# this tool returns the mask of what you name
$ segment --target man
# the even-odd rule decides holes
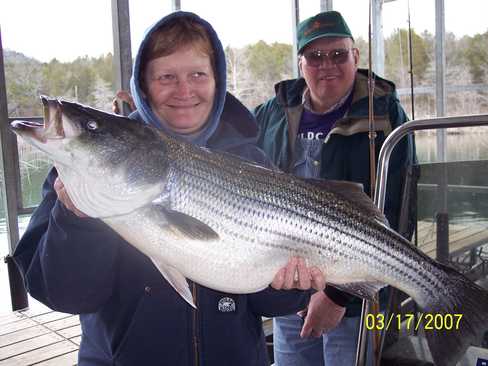
[[[370,176],[368,122],[368,82],[367,71],[358,69],[359,53],[349,28],[341,14],[335,11],[328,11],[302,21],[298,28],[299,69],[303,77],[298,79],[282,81],[275,86],[276,96],[256,108],[255,113],[260,127],[259,144],[279,168],[306,178],[320,178],[352,181],[362,183],[366,192],[370,194]],[[334,366],[355,365],[357,338],[360,323],[361,301],[328,285],[324,291],[319,291],[312,296],[307,312],[296,315],[274,318],[274,333],[275,361],[279,366],[298,365],[321,365]],[[374,110],[377,155],[388,133],[408,119],[400,104],[396,94],[394,84],[375,75]],[[385,213],[393,229],[397,229],[403,178],[407,168],[415,159],[413,140],[405,138],[395,149],[390,161]]]

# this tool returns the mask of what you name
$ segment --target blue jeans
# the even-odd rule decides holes
[[[337,327],[331,331],[323,334],[321,338],[300,338],[300,332],[303,322],[298,315],[293,314],[287,316],[274,318],[273,328],[274,358],[276,366],[354,366],[356,358],[357,338],[359,330],[360,321],[360,317],[344,317]],[[372,357],[372,337],[368,337],[368,348],[366,365],[373,366]],[[368,331],[368,335],[372,334]]]

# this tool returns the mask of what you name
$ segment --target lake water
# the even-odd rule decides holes
[[[459,129],[448,129],[446,136],[446,162],[463,161],[488,160],[488,126],[484,127],[480,127]],[[419,163],[433,163],[437,162],[438,151],[437,150],[437,138],[432,130],[416,132],[415,136],[417,153]]]

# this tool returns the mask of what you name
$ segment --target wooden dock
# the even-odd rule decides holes
[[[0,366],[7,366],[13,365],[18,366],[36,365],[43,366],[59,366],[76,365],[78,349],[81,337],[81,330],[78,316],[74,315],[56,312],[44,306],[36,306],[34,310],[19,311],[0,316]]]
[[[42,305],[36,304],[36,309],[9,313],[0,317],[0,366],[26,366],[30,365],[43,366],[71,366],[77,364],[78,349],[81,337],[81,330],[78,316],[54,311]],[[266,336],[272,334],[272,318],[263,318],[263,328]]]
[[[449,223],[449,251],[451,258],[488,243],[488,222],[481,222],[479,223],[470,223],[469,225],[457,223]],[[436,258],[436,243],[437,235],[436,224],[433,222],[422,221],[418,223],[418,245],[421,250],[432,258]]]

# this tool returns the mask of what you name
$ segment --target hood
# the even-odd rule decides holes
[[[172,136],[181,138],[200,146],[204,146],[215,131],[217,129],[225,101],[226,89],[226,67],[225,54],[221,43],[215,31],[209,23],[195,14],[189,12],[177,11],[161,19],[147,29],[137,52],[130,84],[131,91],[137,110],[131,117],[137,117],[144,122],[162,130],[166,133]],[[147,100],[143,95],[139,81],[141,72],[141,59],[142,53],[148,42],[150,35],[157,29],[166,23],[176,18],[187,17],[193,19],[204,27],[207,31],[214,50],[216,70],[215,69],[216,83],[216,90],[213,108],[203,129],[193,134],[186,135],[178,134],[166,127],[160,120],[152,110]]]

